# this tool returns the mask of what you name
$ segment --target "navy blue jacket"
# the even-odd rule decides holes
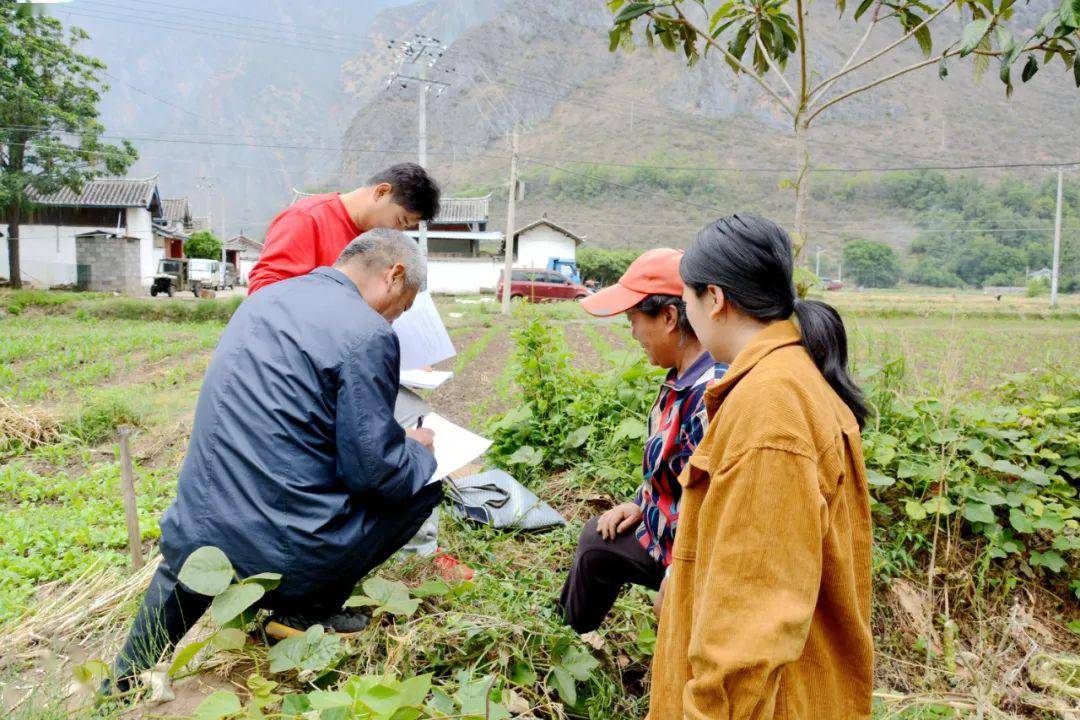
[[[431,452],[406,436],[393,417],[399,378],[399,342],[389,323],[366,304],[354,283],[337,269],[321,267],[307,275],[275,283],[246,299],[229,322],[213,355],[198,400],[190,444],[179,478],[177,499],[162,518],[162,553],[176,573],[190,553],[202,545],[216,545],[229,557],[241,577],[267,571],[283,573],[282,595],[300,594],[363,563],[378,516],[399,512],[433,475],[437,464]]]

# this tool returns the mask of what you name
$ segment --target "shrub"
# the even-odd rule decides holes
[[[1028,282],[1026,290],[1027,297],[1036,297],[1050,294],[1050,282],[1048,278],[1037,278]]]
[[[577,259],[582,280],[593,279],[597,280],[604,286],[615,283],[633,261],[641,254],[634,250],[613,250],[597,248],[584,248],[578,252]]]
[[[98,445],[115,436],[118,428],[123,425],[141,426],[143,415],[131,398],[121,393],[105,393],[87,401],[81,412],[76,418],[65,425],[65,431],[87,445]]]
[[[900,274],[899,262],[893,249],[884,243],[866,240],[855,240],[844,245],[843,254],[844,270],[854,278],[859,285],[869,287],[894,287],[899,280]]]

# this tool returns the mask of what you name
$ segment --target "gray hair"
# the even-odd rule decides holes
[[[351,241],[341,252],[334,266],[342,266],[358,258],[369,270],[382,270],[399,262],[405,269],[405,281],[407,285],[422,291],[426,288],[427,264],[416,240],[397,230],[385,228],[376,228],[364,233]]]

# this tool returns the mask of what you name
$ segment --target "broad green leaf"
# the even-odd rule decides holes
[[[244,578],[242,583],[256,583],[263,587],[266,592],[277,588],[280,584],[283,575],[278,573],[264,572]]]
[[[241,583],[229,586],[224,592],[216,596],[211,605],[211,614],[214,620],[220,624],[224,624],[252,606],[262,598],[265,593],[264,587],[256,583]]]
[[[1034,523],[1035,528],[1050,531],[1054,533],[1060,533],[1064,528],[1064,520],[1058,512],[1048,511],[1039,517]]]
[[[403,706],[408,707],[422,707],[431,689],[433,675],[429,673],[412,677],[398,682],[396,688],[401,696]]]
[[[526,445],[519,448],[507,459],[510,464],[519,465],[538,466],[543,460],[543,456],[542,452],[531,446]]]
[[[856,10],[854,16],[854,20],[858,21],[863,14],[874,4],[874,0],[862,0],[862,1]]]
[[[991,22],[987,19],[977,19],[968,23],[963,29],[960,47],[960,53],[962,57],[968,55],[976,49],[988,32]]]
[[[1032,552],[1029,559],[1029,564],[1033,566],[1038,566],[1045,567],[1053,572],[1057,573],[1066,568],[1067,564],[1060,554],[1052,550],[1045,553]]]
[[[1018,532],[1026,534],[1035,531],[1034,525],[1024,511],[1018,508],[1010,508],[1009,519],[1010,525]]]
[[[618,443],[625,439],[633,440],[644,440],[647,433],[647,429],[645,423],[635,417],[627,417],[616,428],[612,436],[612,443]]]
[[[876,487],[888,487],[894,485],[896,481],[894,478],[890,477],[871,469],[867,469],[867,480],[870,485]]]
[[[308,699],[312,709],[320,711],[333,708],[342,707],[350,707],[353,703],[353,697],[346,693],[341,691],[333,691],[317,690],[308,693]]]
[[[931,441],[938,444],[945,444],[957,441],[960,437],[956,430],[951,428],[944,428],[933,431],[929,436]]]
[[[567,436],[563,443],[563,447],[570,449],[578,448],[585,444],[595,429],[593,425],[586,425],[576,429]]]
[[[373,577],[364,581],[362,586],[366,596],[352,596],[345,606],[358,605],[370,605],[376,608],[372,615],[377,616],[385,613],[404,616],[411,616],[419,606],[420,599],[410,597],[407,586],[398,581],[392,581],[379,577]]]
[[[422,598],[435,597],[448,594],[452,588],[446,581],[439,578],[434,578],[426,581],[411,590],[411,594],[415,597]]]
[[[1006,460],[998,460],[992,463],[991,468],[1000,473],[1012,476],[1022,476],[1023,471],[1020,467]]]
[[[986,504],[975,502],[969,502],[964,506],[963,515],[969,522],[992,523],[996,522],[996,518],[992,508]]]
[[[233,579],[234,573],[231,563],[221,550],[212,546],[204,546],[197,549],[188,556],[180,570],[177,578],[184,586],[197,593],[210,596],[216,596],[226,591]]]
[[[581,647],[571,647],[563,656],[559,661],[558,666],[564,669],[575,679],[583,681],[588,679],[592,671],[599,666],[599,661],[590,653],[585,649]]]
[[[1075,634],[1080,635],[1080,619],[1076,620],[1071,620],[1067,625],[1068,629]]]
[[[1044,486],[1049,485],[1052,479],[1044,472],[1037,468],[1030,468],[1020,473],[1020,477],[1037,485]]]
[[[494,676],[489,675],[474,679],[462,684],[455,696],[461,708],[462,715],[486,718],[490,709],[490,717],[504,720],[510,716],[506,709],[489,699],[491,689],[494,685]]]
[[[228,628],[217,631],[211,638],[211,643],[216,647],[223,650],[241,650],[246,643],[247,635],[242,630],[234,628]]]
[[[553,669],[550,677],[552,684],[563,701],[568,705],[573,706],[577,704],[576,686],[575,681],[566,670],[558,667]]]
[[[943,514],[950,514],[957,509],[946,496],[937,496],[923,503],[923,507],[928,513]]]
[[[531,687],[536,684],[537,674],[530,664],[523,660],[516,660],[511,663],[510,672],[508,676],[511,681],[520,686]]]
[[[204,640],[202,641],[194,642],[187,645],[182,649],[176,653],[173,661],[168,670],[168,675],[173,678],[190,663],[201,649],[206,645],[208,641]]]
[[[917,521],[925,519],[927,516],[927,512],[923,505],[919,500],[909,499],[905,503],[905,512],[910,518]]]
[[[220,690],[208,696],[197,708],[193,716],[194,720],[220,720],[240,713],[243,709],[239,697],[234,693],[228,691]]]

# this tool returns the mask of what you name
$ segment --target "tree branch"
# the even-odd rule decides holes
[[[766,49],[762,40],[759,32],[755,32],[755,37],[756,43],[762,53],[766,59],[766,61],[769,66],[779,78],[793,99],[796,98],[795,92],[784,77],[782,72],[775,63],[771,55]]]
[[[794,118],[795,113],[789,105],[764,79],[745,65],[709,35],[687,19],[679,7],[674,7],[679,16],[677,21],[669,17],[665,19],[669,22],[675,22],[685,25],[705,40],[707,44],[717,49],[733,64],[759,84],[766,93],[779,103],[782,108]]]
[[[866,59],[852,66],[843,69],[821,83],[810,95],[819,96],[840,78],[878,59],[909,39],[918,31],[930,23],[948,9],[955,4],[956,0],[948,0],[948,2],[899,39]]]
[[[875,6],[872,19],[863,35],[851,53],[839,72],[845,72],[850,66],[865,45],[876,26],[882,18],[878,18],[881,7],[881,0]],[[838,77],[833,78],[825,81],[812,91],[809,102],[813,102],[816,97],[825,92],[835,83]]]
[[[961,50],[949,50],[940,55],[914,64],[837,96],[817,108],[806,122],[808,124],[819,114],[829,107],[843,100],[908,73],[938,62],[944,59],[961,55]],[[1040,42],[1028,46],[1019,51],[1017,55],[1038,50],[1045,50],[1044,43]],[[989,57],[999,57],[1004,54],[1000,51],[976,50],[970,53]]]
[[[800,57],[800,86],[799,106],[797,115],[801,114],[806,108],[809,100],[807,93],[808,82],[807,63],[807,52],[805,30],[805,22],[803,6],[803,0],[796,0],[798,29]]]

